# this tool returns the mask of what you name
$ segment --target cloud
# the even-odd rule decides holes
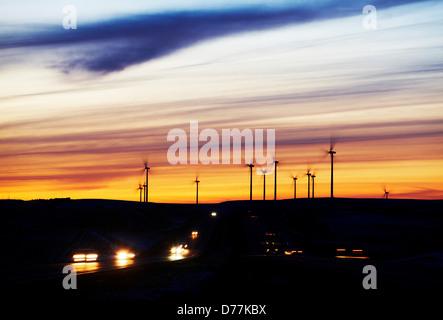
[[[48,49],[52,50],[62,48],[67,58],[57,66],[67,71],[77,68],[104,73],[122,70],[129,66],[163,56],[201,41],[237,32],[265,29],[305,20],[313,16],[305,11],[295,10],[269,12],[257,10],[255,11],[233,11],[179,12],[139,15],[81,26],[76,30],[66,30],[59,28],[48,28],[33,32],[33,36],[21,35],[2,42],[2,48],[34,47],[38,49]]]
[[[365,3],[358,1],[343,1],[339,3],[335,1],[317,1],[310,3],[297,3],[289,7],[281,7],[259,6],[251,8],[196,11],[166,12],[146,14],[132,15],[94,23],[79,25],[77,30],[64,30],[60,25],[54,26],[32,25],[26,32],[20,31],[0,38],[0,47],[4,49],[25,48],[22,54],[35,53],[43,55],[42,50],[48,50],[58,56],[61,60],[52,62],[54,66],[68,72],[74,69],[81,69],[104,74],[122,70],[129,66],[144,62],[170,54],[178,50],[212,38],[225,36],[236,33],[268,29],[319,19],[330,18],[346,15],[359,15]],[[403,3],[401,0],[383,2],[383,7]],[[3,63],[11,63],[11,57],[3,58]],[[13,51],[13,55],[21,55]],[[374,4],[382,3],[375,0]]]
[[[431,188],[417,187],[415,187],[415,188],[409,191],[396,193],[397,192],[391,192],[390,195],[391,198],[402,199],[442,199],[443,197],[443,190]]]

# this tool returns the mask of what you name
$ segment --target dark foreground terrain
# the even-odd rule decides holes
[[[145,204],[119,201],[93,200],[6,201],[0,203],[2,224],[1,231],[2,263],[1,272],[3,301],[48,307],[47,312],[55,312],[52,307],[68,308],[74,314],[86,306],[93,306],[88,312],[97,312],[97,316],[122,314],[133,316],[135,312],[144,312],[145,318],[214,319],[230,319],[239,313],[250,319],[294,319],[307,312],[312,316],[318,313],[356,315],[389,310],[404,311],[414,307],[425,312],[443,300],[443,201],[335,199],[300,199],[275,201],[232,202],[210,205]],[[207,236],[192,256],[177,261],[161,260],[155,263],[137,264],[120,269],[99,271],[78,275],[77,289],[64,290],[62,266],[69,263],[70,255],[74,248],[93,246],[105,253],[124,245],[137,253],[136,260],[167,256],[170,245],[198,226],[199,232]],[[367,264],[376,267],[376,289],[364,289],[362,283],[366,275],[362,271]],[[33,276],[33,269],[49,266],[60,266],[57,272],[45,277]],[[17,282],[10,276],[24,265],[28,276]],[[356,255],[340,258],[337,249],[353,249],[360,251]],[[191,307],[194,313],[201,312],[200,307],[211,308],[210,314],[178,314]],[[218,213],[214,220],[206,219],[213,211]],[[304,253],[289,255],[294,250]]]

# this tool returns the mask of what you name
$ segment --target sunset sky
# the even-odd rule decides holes
[[[189,132],[190,121],[198,121],[200,129],[214,129],[221,135],[222,129],[275,129],[278,170],[278,199],[292,198],[293,192],[292,176],[298,176],[297,197],[307,197],[307,168],[316,174],[315,197],[328,197],[330,188],[330,159],[327,153],[331,135],[336,140],[334,164],[335,196],[382,198],[386,186],[392,198],[443,199],[443,1],[406,1],[302,0],[134,1],[27,1],[5,0],[0,6],[0,199],[31,199],[64,197],[139,200],[138,184],[143,182],[143,161],[147,160],[151,168],[149,200],[155,202],[195,202],[195,176],[199,177],[200,202],[249,199],[249,168],[244,164],[170,164],[167,158],[169,130],[179,128]],[[369,3],[377,8],[377,30],[365,30],[363,7]],[[64,5],[73,5],[77,10],[77,29],[63,29]],[[263,176],[253,175],[253,199],[262,199]],[[273,199],[274,176],[266,176],[267,198]]]

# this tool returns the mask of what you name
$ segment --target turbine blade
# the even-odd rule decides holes
[[[329,153],[330,150],[327,150],[322,148],[321,151],[321,155],[319,157],[319,161],[317,162],[323,162],[327,157],[328,159]]]
[[[338,140],[337,136],[335,136],[331,135],[330,138],[330,151],[333,150]]]
[[[195,172],[196,180],[198,180],[200,175],[200,169],[198,166],[195,168]]]
[[[249,158],[251,159],[245,159],[245,163],[247,166],[251,164],[253,164],[253,158]]]
[[[138,169],[137,171],[138,179],[139,183],[141,180],[142,184],[141,182],[142,185],[144,181],[146,176],[145,174],[146,170],[144,169]]]
[[[149,161],[149,157],[145,156],[141,156],[141,160],[143,164],[144,168],[145,167],[148,165]]]

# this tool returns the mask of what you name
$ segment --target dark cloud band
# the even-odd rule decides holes
[[[302,5],[276,9],[265,7],[218,11],[202,11],[172,12],[131,16],[85,25],[80,24],[76,30],[64,30],[61,26],[29,26],[28,32],[0,38],[0,48],[33,48],[61,52],[61,60],[52,64],[68,73],[72,69],[78,68],[100,73],[106,73],[122,70],[131,65],[140,63],[164,56],[178,50],[209,39],[236,33],[267,29],[314,20],[361,13],[361,8],[366,4],[361,1],[354,1],[346,0],[339,3],[332,1],[307,3]],[[405,1],[383,1],[383,7],[404,3]],[[372,2],[376,4],[381,1]]]

